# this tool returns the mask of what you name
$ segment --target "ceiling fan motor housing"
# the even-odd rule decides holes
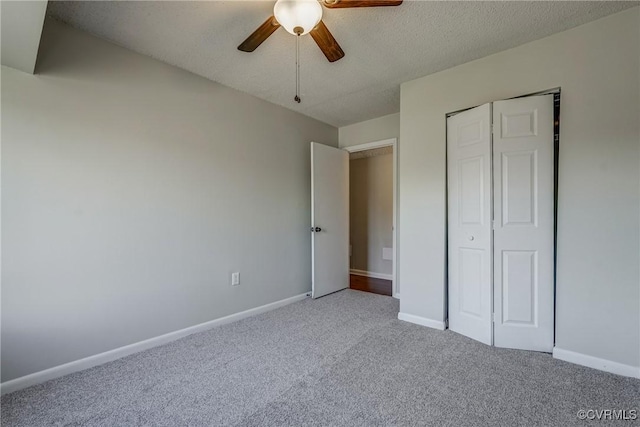
[[[278,0],[274,6],[274,15],[277,21],[290,33],[296,35],[303,35],[308,33],[319,23],[322,18],[322,8],[320,4],[317,0]],[[298,32],[301,27],[302,32]]]

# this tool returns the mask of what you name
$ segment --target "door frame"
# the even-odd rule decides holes
[[[397,230],[398,202],[398,172],[397,161],[398,163],[397,137],[388,139],[344,147],[340,147],[350,153],[352,153],[391,146],[393,149],[393,185],[393,231],[392,240],[393,246],[392,275],[392,296],[397,299],[400,299],[400,288],[398,278],[398,270],[397,266],[398,262],[398,234]]]

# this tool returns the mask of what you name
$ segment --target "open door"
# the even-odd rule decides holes
[[[317,298],[349,287],[349,157],[346,151],[336,148],[311,142],[311,205],[312,259],[312,298]]]

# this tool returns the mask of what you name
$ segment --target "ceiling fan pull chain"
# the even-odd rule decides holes
[[[299,50],[299,46],[300,34],[299,32],[296,36],[296,95],[294,99],[297,103],[301,103],[300,92],[300,75]]]

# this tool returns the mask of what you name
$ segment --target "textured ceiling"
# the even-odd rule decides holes
[[[570,28],[638,4],[638,2],[593,2],[571,1],[527,2],[464,2],[406,1],[399,7],[324,10],[324,21],[346,53],[345,59],[330,64],[309,36],[301,38],[301,82],[302,104],[292,101],[295,94],[295,37],[280,28],[253,53],[240,52],[235,48],[272,13],[274,1],[209,1],[197,2],[133,1],[76,1],[62,2],[50,1],[48,11],[51,16],[132,50],[158,59],[231,87],[302,113],[335,126],[342,126],[400,111],[400,83],[436,72]]]

